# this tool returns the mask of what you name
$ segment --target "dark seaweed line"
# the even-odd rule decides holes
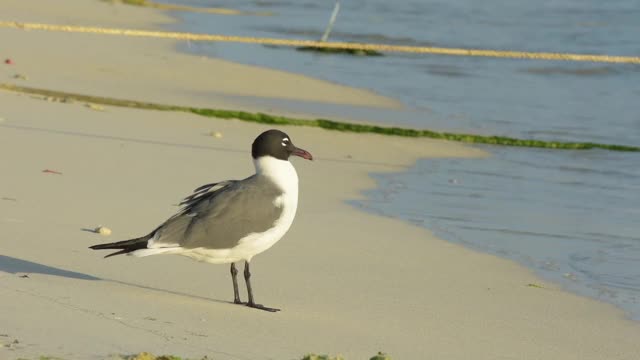
[[[78,101],[104,105],[142,109],[165,111],[177,111],[186,112],[208,117],[213,117],[221,119],[232,119],[265,124],[317,127],[329,130],[360,133],[372,133],[384,135],[412,137],[422,137],[447,140],[475,144],[485,144],[507,146],[574,150],[599,149],[634,152],[640,151],[640,147],[586,142],[564,142],[520,139],[501,136],[489,136],[453,133],[395,127],[389,127],[342,122],[325,119],[306,120],[260,113],[253,113],[242,111],[202,108],[160,104],[154,103],[69,93],[65,92],[27,87],[0,83],[0,89],[23,93],[39,95],[59,99],[70,99]]]

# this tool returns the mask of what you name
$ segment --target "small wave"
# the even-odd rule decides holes
[[[521,235],[525,236],[538,237],[548,238],[565,239],[576,239],[576,237],[574,236],[559,234],[527,231],[503,228],[496,228],[473,226],[460,226],[460,228],[468,230],[480,231],[487,232],[492,232],[504,234]]]
[[[532,67],[521,70],[521,72],[538,75],[560,75],[583,76],[596,76],[615,75],[619,73],[619,70],[609,66],[595,66],[582,68],[568,67],[562,67],[559,66],[555,67]]]
[[[629,259],[624,261],[611,256],[577,257],[572,255],[569,262],[569,266],[572,270],[581,274],[591,280],[593,280],[597,283],[591,285],[592,288],[603,287],[612,288],[620,290],[632,291],[637,294],[640,290],[640,284],[637,273],[630,273],[627,269],[625,274],[616,268],[623,267],[632,265],[637,259],[633,260]],[[626,293],[627,297],[634,295]]]
[[[462,68],[457,66],[452,65],[438,64],[432,64],[426,66],[426,71],[430,74],[439,76],[454,77],[468,77],[472,75],[462,70]]]
[[[624,236],[607,233],[591,232],[587,232],[584,234],[589,236],[596,237],[604,237],[612,239],[621,240],[632,241],[636,241],[640,242],[640,237]]]

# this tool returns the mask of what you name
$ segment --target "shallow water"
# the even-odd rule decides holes
[[[640,213],[640,156],[604,151],[517,150],[496,147],[487,149],[495,156],[487,159],[453,159],[421,160],[406,173],[373,175],[381,188],[365,192],[369,200],[357,202],[356,206],[392,217],[397,217],[432,230],[436,235],[477,249],[513,259],[536,270],[546,278],[560,283],[571,290],[622,306],[633,317],[640,319],[640,230],[637,223]],[[606,163],[611,167],[607,170],[596,168],[597,163]]]
[[[422,160],[405,173],[376,175],[380,188],[367,193],[370,199],[354,205],[432,229],[443,238],[519,261],[574,291],[617,304],[640,319],[640,222],[640,154],[634,153],[554,151],[516,148],[485,147],[493,156],[487,159]],[[193,43],[181,46],[184,50],[246,63],[292,71],[371,90],[403,101],[406,109],[380,111],[313,104],[297,104],[261,99],[261,103],[292,111],[307,111],[327,117],[357,118],[414,127],[551,140],[589,141],[640,146],[640,66],[397,54],[369,58],[314,54],[258,45]],[[597,1],[593,0],[499,1],[414,1],[352,0],[343,2],[331,40],[417,45],[625,55],[640,55],[640,0]],[[271,11],[274,16],[217,16],[177,12],[182,22],[175,26],[179,30],[199,32],[289,38],[320,39],[334,3],[307,0],[285,1],[220,1],[186,0],[178,2],[198,6],[224,6],[254,11]]]
[[[256,45],[213,43],[191,43],[188,50],[238,61],[307,74],[337,82],[370,89],[401,100],[408,106],[408,111],[382,115],[385,122],[437,129],[471,131],[475,133],[630,144],[637,144],[640,137],[640,120],[637,115],[640,106],[634,104],[640,95],[640,66],[494,59],[425,55],[401,54],[370,58],[324,55]],[[381,0],[342,1],[342,8],[330,39],[338,41],[366,41],[399,44],[520,50],[635,55],[639,52],[637,38],[640,34],[640,0],[608,2],[591,0],[573,1],[483,1],[417,1],[401,0],[391,3]],[[178,29],[211,33],[288,38],[320,39],[334,2],[298,1],[258,1],[254,2],[182,0],[191,5],[213,4],[246,10],[274,12],[274,16],[215,16],[180,12]]]

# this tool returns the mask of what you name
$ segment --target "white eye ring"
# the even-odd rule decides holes
[[[282,144],[282,146],[286,146],[286,143],[290,141],[288,138],[285,138],[281,141],[284,141],[280,144]]]
[[[287,144],[284,142],[281,143],[283,147],[286,147]]]

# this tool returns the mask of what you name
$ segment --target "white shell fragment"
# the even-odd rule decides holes
[[[208,134],[211,136],[219,139],[223,137],[223,134],[221,132],[217,131],[212,131]]]
[[[96,228],[95,227],[94,232],[99,234],[103,236],[107,236],[111,235],[112,231],[112,230],[108,228],[103,226],[100,226]]]
[[[86,106],[91,109],[97,111],[105,111],[105,108],[103,106],[91,103],[87,103]]]

